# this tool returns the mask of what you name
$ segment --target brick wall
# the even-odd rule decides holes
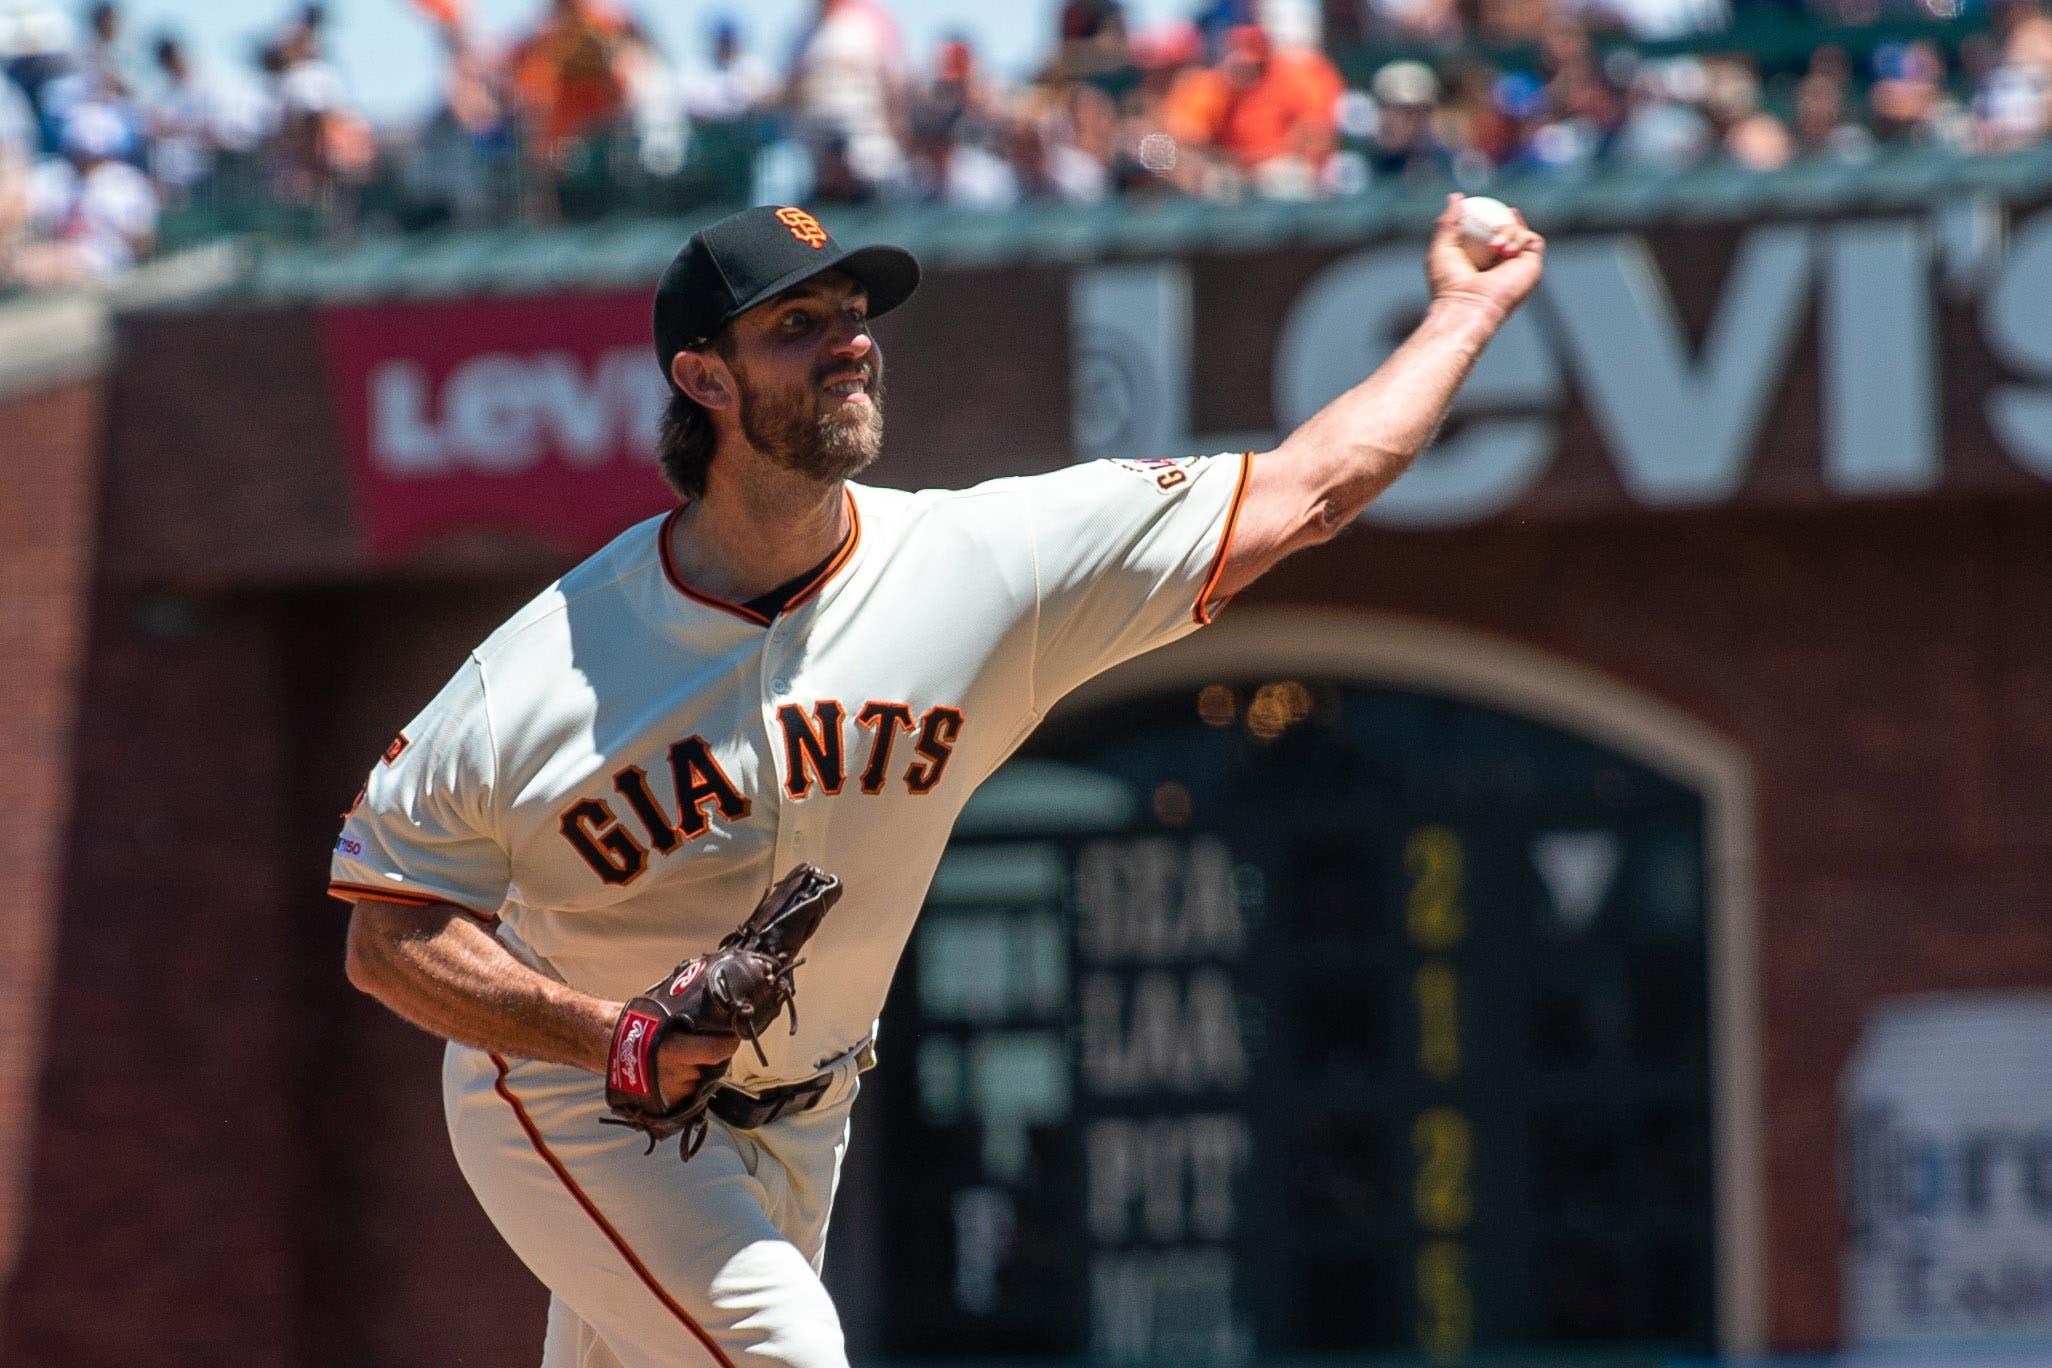
[[[41,1064],[46,994],[71,793],[70,765],[85,605],[94,567],[101,391],[97,381],[82,381],[0,403],[0,430],[6,433],[5,479],[0,479],[0,685],[0,870],[8,870],[6,899],[0,902],[0,1287],[12,1269],[27,1207],[26,1166],[35,1123],[34,1088]]]
[[[284,703],[269,639],[276,610],[266,605],[192,605],[103,590],[94,607],[76,761],[77,818],[66,850],[62,919],[27,1239],[5,1318],[6,1362],[23,1364],[177,1362],[293,1363],[294,1271],[288,1184],[295,1144],[286,1088],[321,1052],[293,1031],[279,847]]]
[[[423,597],[403,589],[233,596],[105,586],[95,601],[75,763],[80,815],[66,853],[62,918],[24,1256],[0,1328],[0,1363],[11,1365],[229,1365],[350,1368],[530,1361],[540,1340],[542,1293],[485,1225],[451,1160],[440,1124],[438,1046],[350,988],[341,972],[345,910],[322,893],[337,815],[388,735],[440,681],[456,656],[533,586]]]

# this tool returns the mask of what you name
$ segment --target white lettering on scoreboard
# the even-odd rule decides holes
[[[1169,964],[1210,955],[1235,960],[1243,949],[1244,931],[1232,858],[1222,841],[1206,838],[1188,844],[1161,838],[1130,842],[1098,842],[1082,849],[1076,868],[1079,914],[1078,932],[1082,957],[1093,962]]]
[[[1078,1099],[1085,1117],[1085,1226],[1090,1244],[1091,1361],[1105,1365],[1178,1364],[1208,1368],[1246,1363],[1252,1354],[1254,1335],[1240,1314],[1235,1249],[1241,1228],[1240,1184],[1253,1159],[1252,1130],[1241,1109],[1252,1068],[1234,974],[1246,940],[1242,884],[1227,846],[1216,837],[1103,839],[1082,847],[1075,862],[1077,973],[1081,1019]]]
[[[1252,1355],[1251,1335],[1230,1316],[1237,1274],[1230,1252],[1214,1249],[1186,1249],[1157,1252],[1095,1255],[1090,1272],[1090,1300],[1093,1330],[1093,1362],[1116,1364],[1148,1363],[1202,1365],[1246,1362]]]
[[[1230,1240],[1239,1229],[1234,1182],[1251,1157],[1251,1128],[1239,1115],[1204,1114],[1144,1121],[1100,1119],[1088,1127],[1086,1221],[1094,1242],[1118,1245],[1140,1236],[1162,1244]]]
[[[1086,972],[1081,986],[1082,1064],[1086,1083],[1095,1094],[1108,1097],[1150,1092],[1197,1094],[1238,1091],[1245,1084],[1248,1068],[1240,1026],[1236,988],[1227,973],[1218,967],[1198,967],[1183,975],[1156,969],[1131,976],[1101,971]]]

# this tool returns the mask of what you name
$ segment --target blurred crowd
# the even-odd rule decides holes
[[[1195,0],[1186,19],[1136,28],[1118,0],[1065,0],[1039,71],[1011,80],[992,71],[967,35],[914,54],[880,0],[823,0],[780,62],[761,57],[736,18],[715,19],[698,52],[664,52],[624,0],[538,0],[530,25],[507,42],[477,34],[461,0],[412,0],[445,54],[432,113],[403,127],[373,128],[328,55],[328,17],[318,2],[288,12],[243,63],[189,52],[178,34],[131,35],[114,0],[67,12],[44,0],[0,0],[0,284],[35,286],[110,279],[131,267],[175,225],[418,228],[762,200],[929,202],[990,211],[1035,199],[1087,204],[1114,196],[1313,197],[1358,194],[1387,183],[1451,183],[1470,190],[1518,175],[1582,176],[1613,170],[1671,173],[1720,163],[1769,171],[1803,158],[1864,159],[1896,145],[2001,152],[2052,132],[2052,19],[2038,0],[1884,0],[1736,0],[1616,0]],[[1843,37],[1847,25],[1893,20],[1935,35],[1874,43],[1801,43],[1776,55],[1740,41],[1749,21]]]

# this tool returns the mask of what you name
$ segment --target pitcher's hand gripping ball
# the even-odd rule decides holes
[[[704,1069],[689,1095],[674,1099],[662,1097],[656,1065],[657,1047],[672,1031],[747,1039],[767,1065],[758,1036],[788,1005],[794,1034],[797,1028],[793,970],[802,962],[798,954],[842,893],[839,879],[809,864],[800,864],[766,892],[746,921],[723,939],[713,952],[687,959],[660,982],[625,1004],[613,1032],[607,1070],[607,1103],[615,1115],[601,1120],[646,1132],[651,1153],[657,1142],[681,1133],[680,1156],[688,1161],[703,1141],[708,1123],[706,1112],[726,1073],[726,1063]]]
[[[1511,207],[1497,199],[1481,196],[1465,196],[1461,204],[1460,233],[1462,247],[1472,264],[1479,270],[1487,270],[1501,259],[1498,249],[1500,235],[1522,229],[1523,223]]]

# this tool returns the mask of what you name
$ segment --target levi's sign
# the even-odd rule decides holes
[[[1542,288],[1483,352],[1438,442],[1367,514],[1386,524],[1430,529],[1490,518],[1927,496],[2052,493],[2052,209],[2012,216],[1995,204],[1963,203],[1919,217],[1669,228],[1557,238]],[[1069,280],[1070,343],[964,352],[930,327],[898,335],[892,429],[878,477],[888,482],[897,451],[954,485],[1015,473],[1021,456],[998,430],[969,439],[947,413],[965,391],[1069,393],[1074,457],[1179,457],[1198,450],[1265,449],[1383,361],[1427,306],[1416,239],[1345,251],[1288,249],[1078,268]],[[668,392],[648,344],[647,295],[631,292],[337,307],[319,318],[371,555],[389,561],[436,542],[511,531],[577,553],[673,502],[655,467],[656,428]],[[1000,320],[1029,301],[1017,273],[988,270],[941,280],[954,312]]]
[[[371,451],[380,469],[399,478],[428,478],[462,473],[515,474],[533,469],[550,453],[572,469],[596,469],[623,456],[652,458],[655,444],[654,420],[662,402],[660,378],[645,347],[608,348],[589,358],[562,349],[530,353],[491,351],[467,358],[442,377],[439,386],[423,364],[403,358],[383,359],[370,372]]]
[[[2011,237],[1993,206],[1967,206],[1935,217],[1571,237],[1554,242],[1542,290],[1492,341],[1457,399],[1446,434],[1367,514],[1391,525],[1454,526],[1498,514],[1915,496],[1938,490],[2028,488],[2052,479],[2052,210],[2020,222]],[[1302,255],[1106,268],[1081,274],[1072,293],[1076,445],[1084,455],[1268,446],[1373,370],[1416,322],[1428,302],[1416,243],[1374,247],[1305,268]]]
[[[323,312],[321,324],[334,389],[341,399],[354,483],[374,557],[390,560],[431,542],[483,533],[521,532],[571,553],[595,547],[638,518],[660,512],[673,502],[655,469],[656,429],[668,393],[646,335],[646,299],[620,294],[335,309]]]

